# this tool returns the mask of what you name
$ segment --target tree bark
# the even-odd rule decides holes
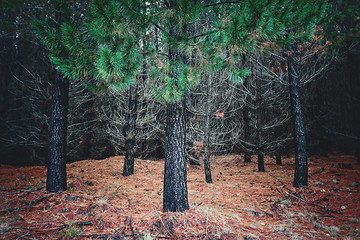
[[[295,139],[295,165],[294,184],[293,182],[294,187],[300,187],[308,185],[308,166],[306,148],[305,128],[304,128],[300,97],[300,91],[298,71],[298,56],[297,47],[294,43],[291,48],[291,53],[288,57],[288,76],[290,92],[290,98],[292,102],[293,118],[294,123]]]
[[[56,73],[56,78],[53,84],[52,95],[52,112],[50,130],[50,137],[48,155],[47,181],[46,186],[47,191],[52,192],[59,192],[67,190],[66,177],[66,155],[67,133],[67,124],[68,102],[69,83],[68,79],[64,78],[60,73]]]
[[[244,140],[245,144],[249,142],[250,140],[250,129],[249,112],[249,108],[246,103],[243,109],[243,113],[244,129]],[[244,161],[247,162],[251,162],[251,155],[247,149],[245,149],[245,157]],[[247,89],[248,87],[248,78],[246,77],[244,81],[244,88]],[[246,101],[247,103],[247,99],[245,99],[245,103]]]
[[[184,112],[185,110],[183,101],[177,103],[169,104],[167,107],[166,138],[165,145],[165,159],[164,182],[163,205],[163,210],[166,212],[170,211],[173,212],[182,212],[189,209],[187,183],[187,170],[185,154],[185,133]]]
[[[211,95],[212,81],[212,77],[211,72],[208,77],[207,96],[206,116],[205,125],[205,143],[204,141],[205,151],[204,165],[205,175],[205,179],[207,183],[212,183],[211,171],[210,162],[210,121],[211,101]]]
[[[256,110],[257,116],[257,134],[258,146],[257,150],[258,156],[258,171],[261,172],[265,172],[264,163],[263,153],[262,138],[262,109],[261,88],[261,84],[260,79],[258,76],[256,79],[257,91],[256,89],[257,105],[257,112]]]
[[[128,176],[133,174],[134,172],[134,151],[136,130],[137,110],[137,97],[138,99],[137,90],[137,84],[136,82],[132,84],[131,84],[129,89],[128,92],[128,111],[126,117],[126,124],[124,128],[125,131],[124,131],[126,139],[126,149],[124,165],[123,174],[124,176]]]

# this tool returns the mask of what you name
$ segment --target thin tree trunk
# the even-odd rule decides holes
[[[124,128],[125,131],[124,131],[126,139],[126,144],[125,142],[126,148],[125,159],[124,164],[123,175],[126,176],[132,175],[134,172],[134,153],[135,139],[136,131],[137,109],[137,97],[138,99],[137,90],[137,84],[136,82],[132,84],[131,84],[129,89],[128,92],[128,111],[126,115],[126,124]]]
[[[257,105],[257,134],[258,146],[257,150],[258,156],[258,171],[261,172],[265,172],[264,163],[263,153],[262,138],[262,109],[261,88],[261,84],[260,79],[258,76],[256,79],[257,91],[256,89]]]
[[[163,205],[163,209],[166,213],[168,211],[175,212],[189,210],[187,184],[187,173],[185,153],[185,134],[184,111],[185,110],[183,101],[180,102],[168,105],[167,110],[166,138],[165,147],[165,159],[164,182]]]
[[[66,160],[67,126],[68,101],[69,83],[68,79],[64,78],[60,73],[56,73],[56,78],[53,84],[52,97],[52,112],[50,130],[50,137],[48,155],[47,181],[46,186],[47,191],[52,192],[59,192],[67,190],[66,177]]]
[[[288,66],[289,76],[288,76],[290,91],[290,98],[292,102],[293,115],[294,123],[295,139],[296,141],[295,162],[294,187],[300,187],[308,185],[308,166],[306,148],[306,144],[305,131],[303,122],[303,118],[300,99],[300,95],[299,88],[300,90],[299,82],[297,61],[296,57],[298,56],[297,52],[297,48],[295,44],[291,48],[291,53],[288,58]]]
[[[92,149],[93,135],[93,131],[92,129],[93,123],[89,121],[89,122],[86,123],[86,131],[84,134],[83,159],[88,159],[92,157],[91,151]],[[92,99],[91,98],[85,105],[88,110],[86,111],[84,116],[86,120],[92,120],[95,118],[93,108],[94,104],[94,100]]]
[[[249,142],[250,140],[250,130],[249,111],[249,106],[248,108],[247,103],[245,103],[245,105],[243,109],[243,113],[244,129],[244,140],[245,144]],[[244,161],[247,162],[251,162],[251,155],[247,149],[245,149],[245,157]],[[244,88],[247,89],[248,87],[248,78],[246,77],[244,81]],[[247,102],[247,99],[245,99],[245,102]]]
[[[276,161],[276,165],[282,165],[282,157],[281,155],[283,151],[282,152],[282,147],[280,146],[277,150],[275,154]],[[281,129],[284,127],[280,126],[277,126],[275,130],[275,135],[278,136],[279,136],[280,132],[281,134]]]
[[[356,155],[357,161],[357,165],[360,165],[360,144],[358,140],[357,146]]]
[[[5,113],[6,109],[5,104],[6,106],[6,97],[8,82],[10,78],[9,75],[9,67],[7,63],[8,63],[12,62],[8,58],[6,62],[5,59],[1,59],[0,74],[1,72],[0,83],[0,113],[2,117],[3,115],[1,114]],[[6,56],[9,56],[9,54],[6,54]]]
[[[205,179],[207,183],[212,183],[211,171],[210,164],[210,121],[211,101],[211,95],[212,81],[212,77],[211,72],[208,77],[207,96],[206,116],[205,125],[205,143],[204,141],[205,149],[204,169],[205,171]]]
[[[194,141],[193,141],[190,136],[187,140],[186,145],[187,143],[186,149],[189,149],[187,153],[187,156],[189,160],[190,165],[200,165],[200,162],[198,156],[196,155]],[[192,95],[190,90],[186,95],[185,97],[186,99],[186,120],[187,124],[190,124],[191,119],[193,115],[191,111],[192,105]],[[187,128],[186,130],[187,132],[186,133],[187,137],[190,133],[189,132],[189,128]]]

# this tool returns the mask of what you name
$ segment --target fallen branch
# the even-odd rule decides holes
[[[91,225],[92,223],[92,221],[87,221],[85,222],[77,222],[69,224],[65,224],[60,226],[56,228],[58,230],[69,227],[69,226],[73,225],[82,226],[87,225]]]
[[[31,231],[44,232],[59,230],[70,227],[70,226],[75,225],[79,226],[90,225],[92,224],[92,221],[88,221],[86,222],[77,222],[69,224],[64,224],[59,226],[43,229],[37,229],[21,228],[23,229]]]
[[[37,191],[41,190],[42,189],[46,187],[43,186],[41,187],[40,187],[36,189],[32,189],[28,191],[27,191],[21,195],[17,197],[25,197],[31,193]]]
[[[132,223],[132,217],[130,217],[129,222],[130,229],[132,233],[132,238],[135,240],[136,240],[135,233],[131,223]]]
[[[343,214],[344,213],[334,210],[332,210],[326,207],[327,206],[322,206],[315,203],[310,202],[300,197],[296,196],[295,195],[288,192],[285,192],[286,194],[299,200],[305,202],[303,203],[309,204],[313,206],[319,207],[323,209],[325,210],[323,211],[330,212],[339,214]]]
[[[26,190],[29,188],[23,187],[19,187],[21,188],[16,188],[4,189],[0,189],[0,191],[9,191],[22,190]]]
[[[115,239],[124,240],[128,239],[124,237],[129,237],[133,235],[124,234],[123,236],[122,236],[118,234],[113,235],[111,234],[78,234],[77,237],[91,238],[98,239]],[[157,235],[149,235],[154,239],[170,239],[173,238],[169,236]],[[136,234],[140,237],[144,237],[146,235],[142,234]],[[192,236],[188,236],[187,238],[191,237]],[[184,237],[183,239],[185,239]]]
[[[197,238],[201,236],[204,236],[206,234],[201,234],[197,235],[192,235],[181,238],[178,240],[181,240],[189,238]]]
[[[232,209],[239,210],[245,212],[249,212],[255,214],[257,216],[259,216],[259,214],[264,214],[272,216],[277,215],[279,215],[275,213],[271,213],[263,211],[258,211],[246,209],[244,209],[233,207],[227,206],[223,204],[220,204],[221,207],[224,207]]]
[[[78,234],[77,237],[89,238],[94,239],[112,239],[121,240],[125,240],[127,239],[119,235],[105,234]]]
[[[60,193],[55,193],[53,194],[52,194],[48,196],[46,196],[36,200],[30,201],[26,203],[19,207],[14,208],[10,208],[3,210],[0,211],[0,213],[8,213],[14,211],[23,210],[27,208],[31,208],[32,207],[31,205],[35,204],[46,199],[58,194]],[[24,207],[26,205],[30,205],[30,206]]]

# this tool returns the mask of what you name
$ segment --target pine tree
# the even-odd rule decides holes
[[[300,0],[293,1],[293,3],[289,7],[290,11],[294,16],[286,22],[287,32],[285,46],[287,46],[288,52],[288,76],[290,92],[290,96],[293,113],[293,117],[295,137],[295,163],[294,186],[297,187],[308,186],[308,166],[306,146],[305,130],[303,120],[303,116],[300,97],[299,70],[298,66],[299,52],[298,48],[299,44],[310,40],[314,32],[316,23],[318,23],[324,16],[328,6],[325,1],[317,1],[305,3]]]
[[[69,93],[69,79],[61,73],[52,71],[54,72],[54,79],[52,93],[52,111],[50,129],[50,134],[48,154],[47,181],[46,187],[47,191],[54,192],[64,191],[67,189],[66,178],[66,155],[67,133],[68,91]],[[72,8],[73,7],[70,1],[61,1],[53,0],[45,4],[51,11],[44,13],[45,17],[43,19],[35,20],[33,23],[34,28],[40,39],[49,50],[51,59],[56,64],[56,59],[61,59],[65,62],[70,61],[67,56],[70,52],[62,41],[63,33],[61,28],[63,24],[75,24]]]

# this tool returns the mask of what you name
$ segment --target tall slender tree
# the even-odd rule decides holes
[[[294,126],[295,138],[295,168],[294,181],[293,185],[297,187],[308,186],[308,163],[306,149],[306,142],[304,125],[303,120],[300,96],[299,77],[299,71],[298,64],[299,58],[298,49],[299,43],[311,40],[311,38],[315,29],[315,25],[320,21],[326,12],[328,6],[325,1],[316,1],[310,6],[311,3],[305,3],[299,0],[294,2],[290,7],[291,7],[295,17],[286,23],[288,30],[287,38],[288,40],[287,44],[289,52],[288,53],[288,60],[287,64],[288,68],[288,76],[290,91],[290,96],[292,104]]]
[[[263,123],[262,125],[263,120],[263,116],[262,95],[262,85],[261,80],[259,76],[256,76],[256,108],[257,122],[256,126],[257,130],[257,144],[258,164],[258,171],[261,172],[265,172],[264,162],[263,143],[262,135],[263,133]]]
[[[296,142],[295,147],[295,167],[294,186],[299,187],[308,185],[308,168],[306,148],[306,142],[302,111],[300,99],[300,88],[299,84],[298,66],[296,58],[299,57],[297,47],[295,44],[292,47],[291,55],[288,58],[288,63],[289,75],[288,77],[289,83],[291,104],[293,113],[293,118]]]
[[[211,89],[212,91],[212,85],[213,77],[211,73],[210,73],[207,79],[207,85],[206,87],[207,91],[206,93],[207,97],[206,110],[205,131],[205,139],[204,143],[205,151],[204,165],[205,175],[205,179],[207,183],[212,183],[211,171],[210,164],[210,125],[211,103],[211,99],[210,95],[212,94]]]
[[[245,144],[249,142],[250,140],[250,122],[249,111],[249,107],[247,103],[248,101],[247,93],[246,95],[245,98],[245,103],[243,107],[243,116],[244,134],[244,140]],[[251,155],[249,150],[245,149],[244,162],[251,162]],[[247,78],[246,77],[243,84],[243,88],[246,89],[248,88],[249,79]]]

